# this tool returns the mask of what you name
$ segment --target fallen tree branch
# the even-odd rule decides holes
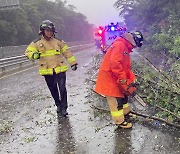
[[[145,79],[149,82],[150,85],[151,83],[157,85],[152,88],[154,88],[158,90],[159,90],[161,89],[157,87],[160,86],[162,88],[164,89],[162,90],[165,90],[169,92],[173,93],[177,95],[177,94],[180,95],[180,93],[176,91],[173,91],[169,89],[168,88],[161,85],[154,81]],[[135,74],[137,77],[143,79],[143,77],[142,77],[137,74]]]
[[[174,116],[179,120],[180,120],[180,117],[179,117],[170,111],[161,107],[157,105],[155,105],[156,107],[164,111],[169,113],[170,114]]]
[[[141,104],[144,108],[146,105],[146,104],[137,93],[133,98],[139,103],[140,103],[140,106]],[[98,93],[91,88],[90,89],[90,90],[101,96],[105,98],[105,96]]]
[[[101,108],[94,105],[92,105],[89,107],[95,108],[95,109],[107,112],[111,112],[107,109]]]
[[[99,95],[105,98],[105,96],[100,94],[95,91],[93,90],[95,89],[89,88],[90,90]]]
[[[96,74],[93,74],[91,78],[93,79],[97,74],[99,70],[99,69],[94,73]]]
[[[137,115],[137,116],[141,116],[142,117],[151,119],[159,121],[165,123],[170,126],[177,127],[175,128],[180,128],[180,125],[169,122],[161,118],[155,117],[156,116],[151,116],[136,112],[132,111],[130,112]],[[92,105],[90,106],[93,107],[93,108],[107,112],[111,112],[109,110],[105,109]]]
[[[95,83],[96,81],[92,79],[87,79],[85,80],[91,81]]]
[[[149,83],[149,86],[151,88],[152,91],[155,91],[153,89],[156,89],[156,90],[162,90],[160,88],[158,88],[158,86],[161,86],[161,88],[163,88],[163,90],[169,91],[168,92],[171,92],[172,94],[180,95],[180,93],[174,91],[171,91],[172,90],[166,89],[166,88],[158,84],[155,82],[150,80],[147,80],[148,82],[151,82]],[[173,103],[173,102],[168,102],[169,104],[171,104],[177,108],[180,109],[180,107]],[[150,83],[152,83],[155,84],[156,83],[156,86],[154,86],[153,87],[150,85]],[[147,98],[147,96],[141,96],[141,98]],[[156,95],[156,93],[154,92],[154,95]],[[140,77],[141,78],[141,77]],[[158,85],[158,86],[157,85]]]
[[[149,63],[151,67],[162,75],[163,75],[165,79],[167,79],[178,88],[180,88],[180,85],[172,79],[170,77],[169,79],[169,75],[168,77],[162,70],[160,70],[155,66],[153,64],[148,58],[144,56],[139,54],[140,57],[143,58],[148,62],[149,62]]]
[[[180,125],[169,122],[161,118],[160,118],[153,116],[146,115],[141,113],[136,113],[138,112],[131,111],[132,113],[138,115],[136,116],[141,116],[142,117],[151,119],[155,120],[166,123],[167,125],[177,127],[175,128],[180,128]]]

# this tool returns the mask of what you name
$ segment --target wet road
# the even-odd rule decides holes
[[[133,128],[129,130],[117,129],[117,127],[112,124],[109,113],[100,112],[91,107],[91,105],[101,105],[107,107],[107,104],[96,95],[89,90],[89,83],[87,79],[91,78],[94,72],[93,68],[95,61],[95,56],[100,52],[95,48],[90,49],[75,53],[75,55],[79,64],[77,71],[67,71],[67,86],[69,107],[68,112],[69,114],[67,118],[61,118],[56,116],[56,108],[50,94],[43,77],[38,74],[38,68],[34,67],[25,71],[6,78],[0,79],[0,144],[0,154],[6,154],[10,153],[15,154],[92,154],[162,154],[176,154],[180,153],[179,142],[179,135],[177,130],[161,128],[158,125],[150,126],[143,122],[134,123]]]

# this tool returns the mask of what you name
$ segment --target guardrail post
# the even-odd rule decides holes
[[[22,68],[22,63],[19,63],[19,68]]]
[[[2,74],[6,73],[5,72],[5,67],[2,67]]]
[[[35,60],[31,60],[34,66],[36,64]]]
[[[5,48],[1,47],[0,48],[0,58],[4,58],[4,53],[3,49]]]

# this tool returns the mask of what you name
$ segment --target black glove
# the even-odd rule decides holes
[[[71,66],[71,68],[73,71],[77,70],[77,64],[75,64]]]
[[[32,58],[35,59],[40,59],[40,53],[39,52],[35,52],[34,54],[33,52]]]

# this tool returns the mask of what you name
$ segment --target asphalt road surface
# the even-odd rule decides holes
[[[38,74],[38,68],[34,66],[25,70],[22,70],[6,77],[0,78],[0,154],[81,154],[160,154],[180,154],[180,149],[179,145],[180,139],[179,131],[171,128],[161,127],[157,124],[152,127],[144,124],[140,122],[134,123],[133,128],[128,130],[120,129],[113,125],[111,118],[109,113],[102,113],[92,108],[92,105],[96,105],[104,100],[99,100],[98,95],[94,95],[90,92],[88,79],[92,77],[94,70],[93,71],[96,56],[101,53],[99,49],[92,48],[86,50],[80,51],[74,54],[78,62],[78,70],[76,71],[69,70],[67,73],[67,81],[68,101],[69,105],[68,112],[69,114],[67,118],[57,117],[56,108],[50,94],[43,77]]]

